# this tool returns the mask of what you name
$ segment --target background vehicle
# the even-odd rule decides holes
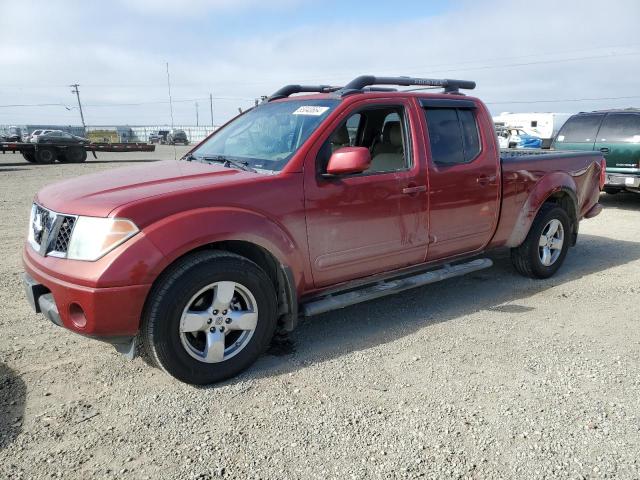
[[[500,148],[530,148],[532,149],[541,148],[542,144],[542,138],[534,136],[527,133],[521,129],[510,127],[503,127],[497,126],[496,130],[498,137]]]
[[[22,130],[20,127],[12,126],[7,129],[7,131],[4,135],[6,141],[17,142],[23,141],[22,140]]]
[[[167,144],[176,144],[180,143],[188,146],[189,142],[186,132],[184,130],[174,129],[168,133],[166,140]]]
[[[21,153],[24,159],[31,163],[50,164],[57,160],[62,163],[77,163],[84,162],[87,157],[87,152],[91,152],[96,158],[96,152],[153,151],[155,146],[144,143],[90,143],[82,137],[77,137],[62,131],[63,136],[57,135],[52,136],[46,135],[39,136],[40,142],[10,142],[0,141],[0,153]],[[69,139],[67,135],[74,138]]]
[[[599,195],[604,179],[604,160],[599,152],[546,153],[513,150],[500,156],[491,116],[481,100],[458,94],[460,88],[474,88],[476,83],[467,81],[362,76],[341,87],[291,85],[282,88],[263,103],[235,118],[193,149],[182,161],[119,169],[46,187],[37,194],[32,208],[29,236],[23,252],[26,291],[31,305],[56,324],[82,334],[113,343],[118,350],[132,357],[139,348],[148,361],[187,383],[206,384],[233,376],[253,363],[270,342],[276,328],[292,331],[300,315],[309,316],[489,267],[493,262],[480,256],[487,250],[509,247],[515,269],[527,277],[550,278],[560,267],[569,249],[577,240],[579,222],[600,213]],[[374,85],[443,86],[445,93],[394,91]]]
[[[625,190],[640,193],[640,109],[627,109],[623,110],[611,110],[582,113],[572,116],[561,129],[553,144],[554,150],[571,150],[598,151],[603,154],[607,162],[605,192],[612,194]]]
[[[39,136],[53,131],[54,130],[41,129],[37,129],[32,132],[28,137],[27,142],[37,142],[37,140]]]
[[[167,135],[169,134],[169,130],[158,130],[160,131],[155,131],[150,133],[148,139],[149,143],[153,144],[155,143],[164,144],[166,143]]]
[[[493,117],[494,123],[498,126],[508,126],[524,130],[528,134],[542,138],[542,143],[541,148],[546,149],[550,148],[551,144],[557,133],[564,123],[572,115],[567,113],[538,112],[520,113],[503,112],[499,115]]]
[[[35,143],[42,144],[74,145],[85,145],[91,143],[86,138],[77,136],[58,130],[52,130],[50,131],[45,131],[35,138]]]

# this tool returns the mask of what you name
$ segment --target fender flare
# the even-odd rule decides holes
[[[258,212],[239,208],[227,207],[212,207],[182,212],[165,218],[145,228],[144,234],[162,254],[163,259],[154,271],[155,279],[170,265],[181,257],[195,250],[220,242],[244,242],[259,247],[272,256],[278,265],[277,278],[280,290],[277,294],[287,305],[286,311],[282,313],[283,328],[287,331],[293,330],[297,322],[298,304],[297,292],[302,291],[305,283],[304,248],[300,248],[282,225]]]
[[[575,182],[569,174],[564,172],[552,172],[542,177],[536,184],[529,194],[519,213],[510,236],[506,243],[506,246],[513,248],[522,244],[530,230],[534,220],[543,204],[555,195],[562,193],[567,195],[571,200],[573,208],[573,212],[568,212],[573,221],[574,237],[577,232],[578,220],[577,216],[578,208],[577,190]]]

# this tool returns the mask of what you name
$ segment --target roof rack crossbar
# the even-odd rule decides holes
[[[300,93],[327,93],[335,91],[340,89],[342,87],[336,87],[328,85],[293,85],[287,85],[283,87],[278,90],[267,99],[267,101],[271,101],[287,97],[293,94]]]
[[[361,91],[366,87],[374,85],[422,86],[442,87],[446,93],[456,93],[461,89],[474,89],[476,85],[475,81],[448,79],[436,79],[405,77],[378,77],[371,75],[364,75],[356,78],[350,82],[343,88],[339,91],[343,95]]]

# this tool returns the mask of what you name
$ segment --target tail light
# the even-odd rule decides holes
[[[606,160],[603,158],[600,163],[601,170],[600,171],[600,175],[599,182],[600,190],[602,190],[605,184],[606,180]]]

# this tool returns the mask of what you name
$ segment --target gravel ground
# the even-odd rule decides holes
[[[105,154],[82,165],[37,166],[22,162],[20,156],[0,156],[0,239],[4,246],[0,269],[0,478],[170,478],[183,479],[234,478],[640,478],[640,195],[602,196],[605,211],[597,218],[583,222],[579,242],[556,277],[540,282],[515,275],[505,253],[493,255],[496,265],[492,269],[324,315],[303,322],[291,336],[292,348],[263,356],[255,366],[234,380],[206,389],[184,385],[138,360],[127,361],[111,347],[64,331],[30,311],[22,293],[20,252],[32,197],[44,184],[76,175],[159,158],[173,158],[173,148],[161,147],[155,153]]]

